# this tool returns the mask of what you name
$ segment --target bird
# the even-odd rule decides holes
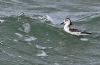
[[[83,31],[80,30],[75,28],[72,28],[71,25],[73,25],[73,24],[70,19],[70,18],[67,17],[63,20],[65,21],[60,24],[64,24],[64,28],[63,28],[65,32],[69,33],[69,34],[77,36],[84,36],[92,34],[91,32]]]

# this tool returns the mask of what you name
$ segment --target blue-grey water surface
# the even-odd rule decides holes
[[[53,0],[0,0],[0,65],[100,65],[100,1],[98,0]],[[81,29],[86,30],[93,33],[93,34],[84,38],[79,38],[75,36],[73,36],[63,31],[63,25],[60,25],[60,24],[67,15],[77,27]]]

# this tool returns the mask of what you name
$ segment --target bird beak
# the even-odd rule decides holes
[[[61,25],[65,23],[63,22],[62,22]]]

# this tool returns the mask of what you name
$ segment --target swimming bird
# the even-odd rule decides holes
[[[84,31],[80,31],[79,29],[71,28],[72,23],[70,19],[66,17],[64,20],[64,22],[60,24],[64,24],[64,31],[70,34],[78,36],[83,36],[92,34],[92,33]]]

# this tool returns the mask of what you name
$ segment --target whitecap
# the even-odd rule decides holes
[[[48,47],[43,47],[39,45],[36,45],[36,48],[41,49],[46,49]]]
[[[23,35],[19,33],[16,33],[14,34],[20,37],[23,37]]]
[[[0,44],[3,44],[3,41],[0,41]]]
[[[46,52],[42,50],[41,49],[41,53],[36,54],[36,56],[44,56],[42,57],[48,56]]]
[[[47,20],[53,22],[53,19],[48,15],[46,15]]]
[[[18,40],[17,39],[13,39],[14,42],[18,42]]]
[[[2,23],[6,20],[0,20],[0,23]]]
[[[23,57],[21,56],[17,56],[21,58]]]
[[[25,23],[21,26],[23,26],[24,30],[25,33],[29,33],[30,31],[30,24],[29,23]]]
[[[54,65],[61,65],[58,63],[54,63]]]
[[[54,47],[45,47],[38,45],[36,45],[36,48],[44,50],[45,49],[50,49]]]
[[[36,37],[24,37],[24,40],[28,42],[29,42],[33,41],[37,39]]]
[[[88,39],[86,38],[80,38],[80,40],[84,41],[88,41]]]

